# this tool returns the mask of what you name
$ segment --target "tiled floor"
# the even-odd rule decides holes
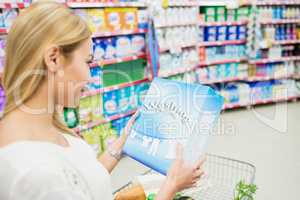
[[[249,162],[255,165],[257,169],[256,178],[256,183],[259,189],[257,193],[256,200],[300,200],[300,102],[297,103],[281,104],[262,106],[256,107],[250,110],[244,109],[232,111],[228,111],[222,114],[221,121],[222,122],[218,132],[212,138],[209,145],[209,152]],[[128,158],[124,158],[113,174],[113,187],[117,188],[124,184],[130,179],[136,175],[146,170],[143,166]]]

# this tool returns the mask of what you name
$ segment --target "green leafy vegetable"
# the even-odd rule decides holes
[[[253,184],[246,184],[245,181],[241,181],[236,185],[235,196],[234,200],[254,200],[254,196],[257,190],[257,186]]]

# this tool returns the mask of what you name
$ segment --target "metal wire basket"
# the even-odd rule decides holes
[[[240,181],[244,181],[247,184],[252,184],[254,183],[256,168],[252,164],[245,162],[211,154],[207,154],[207,159],[204,165],[204,169],[207,175],[201,179],[197,187],[183,191],[183,195],[192,197],[195,200],[233,200],[236,186]],[[130,188],[132,181],[126,185],[118,190],[117,192],[126,189]],[[155,173],[157,172],[149,171],[144,174]]]

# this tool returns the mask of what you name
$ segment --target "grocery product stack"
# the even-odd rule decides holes
[[[171,0],[165,4],[161,1],[153,2],[155,9],[153,16],[154,24],[156,29],[157,41],[160,49],[159,66],[158,76],[161,77],[191,82],[195,82],[195,70],[199,64],[199,57],[197,51],[198,32],[197,28],[198,22],[197,18],[198,14],[198,9],[196,1],[188,0]]]

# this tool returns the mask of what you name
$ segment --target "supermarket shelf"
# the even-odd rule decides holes
[[[261,6],[268,5],[272,6],[273,5],[300,5],[300,1],[291,0],[287,1],[288,0],[284,1],[276,1],[272,0],[274,1],[261,1],[256,3],[256,5]]]
[[[167,72],[160,74],[159,73],[159,77],[169,77],[174,76],[180,74],[181,74],[192,71],[198,68],[198,66],[194,66],[194,67],[180,69],[169,71],[171,72]]]
[[[290,44],[300,44],[300,40],[282,40],[278,41],[275,41],[271,42],[275,45],[279,45]]]
[[[128,87],[135,85],[141,84],[141,83],[149,81],[149,78],[144,78],[144,79],[131,82],[121,84],[113,86],[102,88],[95,90],[88,91],[83,93],[81,97],[83,98],[85,97],[92,96],[103,93],[111,91],[116,90],[123,88]]]
[[[125,31],[120,31],[110,32],[94,33],[92,37],[94,38],[101,37],[117,36],[122,35],[140,34],[144,34],[148,32],[147,31],[146,29],[138,29],[140,30],[132,31],[131,30]]]
[[[211,80],[199,81],[203,84],[208,84],[223,83],[230,82],[239,81],[243,81],[247,79],[247,77],[243,77],[239,78],[240,77],[234,77],[236,78],[231,78],[219,80]]]
[[[232,59],[232,60],[230,59],[221,61],[209,62],[202,62],[200,63],[200,67],[203,67],[211,65],[225,64],[228,63],[239,63],[245,61],[247,61],[247,58],[243,58],[241,59]]]
[[[232,45],[243,44],[247,42],[246,40],[234,40],[230,41],[220,41],[208,42],[204,42],[200,43],[200,46],[217,46],[228,45]]]
[[[300,23],[300,19],[281,19],[279,20],[267,20],[259,22],[262,24],[287,24],[296,23]]]
[[[266,100],[262,100],[247,104],[228,104],[223,107],[223,110],[227,110],[237,108],[245,107],[250,106],[261,105],[275,103],[285,102],[288,101],[297,100],[300,96],[290,96],[292,97],[284,98],[274,99]]]
[[[8,34],[6,33],[8,32],[6,28],[0,28],[0,35],[4,34]]]
[[[145,3],[141,2],[126,2],[112,3],[88,2],[69,2],[67,3],[68,7],[73,8],[97,8],[114,7],[147,7],[147,5]]]
[[[170,3],[167,5],[170,7],[175,7],[179,6],[181,7],[185,7],[189,6],[189,7],[193,6],[197,6],[199,5],[197,1],[193,1],[179,2],[175,2],[177,1]]]
[[[29,7],[30,3],[21,3],[5,2],[1,2],[0,4],[0,8],[10,9],[13,8],[18,8],[22,9],[26,7]]]
[[[183,49],[195,47],[198,45],[196,44],[188,44],[190,45],[186,45],[179,47],[179,48]],[[163,48],[158,50],[160,51],[158,52],[163,53],[171,50],[171,48]]]
[[[79,125],[77,128],[73,129],[75,132],[81,132],[88,129],[98,126],[102,124],[108,123],[108,122],[123,118],[131,115],[135,113],[136,111],[136,109],[133,110],[126,113],[119,114],[109,117],[106,118],[101,120],[91,122],[84,125]]]
[[[286,79],[294,78],[296,76],[292,75],[290,75],[286,76],[270,77],[269,76],[265,77],[237,77],[218,80],[210,80],[200,81],[201,83],[206,84],[211,84],[222,83],[238,81],[254,82],[259,81],[279,80]]]
[[[300,56],[290,56],[292,57],[288,57],[284,58],[286,57],[275,59],[266,59],[254,60],[250,60],[250,63],[253,64],[260,64],[273,63],[278,62],[291,61],[295,61],[300,60]]]
[[[249,21],[247,20],[243,20],[243,21],[227,22],[203,22],[199,23],[199,26],[233,26],[240,25],[244,25],[248,24]]]
[[[177,24],[162,25],[156,25],[155,28],[169,28],[181,26],[196,26],[199,24],[195,23],[179,23]]]
[[[144,59],[146,58],[146,54],[140,54],[138,55],[125,57],[123,58],[117,58],[108,60],[98,61],[91,64],[90,63],[90,67],[104,66],[107,65],[119,63],[123,62],[127,62],[139,59]]]

